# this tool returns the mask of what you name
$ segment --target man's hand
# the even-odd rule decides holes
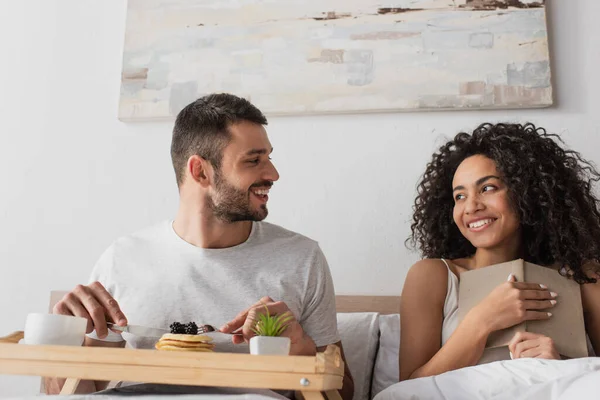
[[[232,338],[233,343],[238,344],[249,341],[255,334],[252,330],[260,314],[266,314],[268,308],[269,315],[276,315],[287,314],[292,318],[287,322],[287,327],[282,334],[282,336],[289,337],[291,342],[290,355],[316,355],[316,346],[314,342],[304,331],[286,304],[280,301],[275,301],[269,297],[263,297],[262,299],[237,315],[233,320],[227,323],[219,329],[223,333],[236,333]]]
[[[509,344],[509,348],[513,359],[522,358],[532,358],[553,359],[560,360],[561,356],[556,349],[554,342],[551,338],[543,335],[529,332],[517,332]]]
[[[95,282],[87,286],[78,285],[53,307],[53,314],[70,315],[84,318],[88,320],[86,334],[95,329],[98,337],[103,338],[108,335],[107,320],[122,326],[126,325],[127,321],[117,302],[99,282]],[[109,382],[103,381],[82,380],[78,387],[77,393],[90,393],[105,389]],[[45,378],[46,394],[59,394],[65,382],[63,378]],[[119,347],[124,347],[126,341],[118,342],[107,342],[95,340],[86,336],[84,346]]]
[[[90,333],[95,329],[99,338],[103,338],[107,336],[108,330],[106,322],[111,321],[120,326],[126,326],[127,320],[117,302],[103,286],[100,282],[95,282],[87,286],[78,285],[70,292],[63,297],[53,308],[53,314],[58,314],[76,316],[84,318],[88,320],[86,333]]]

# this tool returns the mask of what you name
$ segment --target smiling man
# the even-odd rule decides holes
[[[283,335],[291,338],[291,355],[313,355],[332,344],[341,345],[337,328],[334,289],[326,259],[316,241],[264,221],[268,213],[269,190],[280,177],[269,157],[273,150],[265,129],[267,121],[263,114],[247,100],[228,94],[213,94],[201,98],[185,107],[177,117],[173,132],[171,154],[180,196],[179,208],[174,221],[167,221],[114,242],[102,256],[93,270],[91,284],[78,286],[56,305],[54,313],[80,316],[88,319],[88,336],[84,345],[144,348],[152,347],[154,341],[124,333],[118,334],[107,329],[106,321],[111,320],[120,325],[132,324],[166,328],[175,321],[214,325],[225,333],[237,333],[227,339],[232,351],[248,352],[247,342],[252,336],[252,323],[267,307],[271,314],[291,313],[293,317]],[[87,381],[80,386],[83,393],[105,389],[107,383]],[[341,394],[347,400],[353,396],[353,380],[348,371]],[[50,393],[56,393],[63,382],[53,380],[48,385]]]

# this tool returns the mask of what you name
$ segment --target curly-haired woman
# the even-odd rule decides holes
[[[516,336],[507,348],[484,350],[487,337],[491,332],[512,326],[524,321],[551,318],[550,310],[561,297],[536,283],[517,282],[512,278],[494,290],[459,323],[457,317],[459,276],[464,272],[520,258],[530,262],[554,268],[566,278],[580,283],[586,329],[596,353],[600,353],[600,281],[599,267],[600,253],[600,222],[599,201],[594,194],[592,184],[600,179],[600,173],[576,152],[562,148],[558,137],[532,125],[500,124],[482,124],[471,134],[461,133],[445,144],[433,156],[418,186],[412,226],[412,244],[418,247],[425,258],[414,265],[408,273],[402,294],[401,319],[400,380],[429,376],[493,360],[509,358],[509,350],[514,358],[532,357],[561,359],[551,339],[537,334],[527,333]]]

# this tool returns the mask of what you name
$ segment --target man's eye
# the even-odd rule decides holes
[[[260,160],[260,159],[257,158],[257,159],[248,160],[247,162],[253,164],[258,164]]]

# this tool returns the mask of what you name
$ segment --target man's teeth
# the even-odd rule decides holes
[[[253,190],[253,194],[254,193],[258,195],[268,195],[269,191],[269,189],[263,189],[259,190]]]
[[[493,222],[493,220],[491,219],[487,219],[483,220],[480,220],[469,224],[469,228],[477,228]]]

